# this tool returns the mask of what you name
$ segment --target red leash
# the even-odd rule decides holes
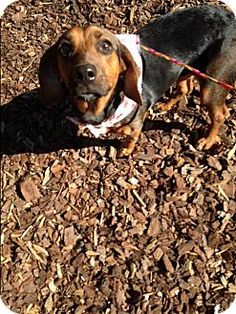
[[[158,57],[164,58],[166,60],[179,66],[183,67],[187,69],[196,75],[205,79],[208,79],[216,83],[222,87],[229,90],[236,90],[236,87],[216,79],[204,73],[203,73],[196,69],[171,57],[167,55],[162,53],[155,50],[142,45],[140,45],[143,49],[152,54]]]

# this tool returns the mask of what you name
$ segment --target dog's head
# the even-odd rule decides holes
[[[125,95],[141,105],[141,97],[137,88],[138,72],[137,66],[127,48],[110,32],[101,28],[94,26],[86,27],[73,27],[68,31],[50,48],[46,52],[41,59],[39,76],[41,100],[44,104],[49,106],[57,103],[64,98],[70,97],[73,103],[79,111],[79,116],[82,121],[94,124],[99,123],[105,119],[109,115],[107,107],[115,94],[118,81],[122,74],[124,82],[123,85],[123,91]]]

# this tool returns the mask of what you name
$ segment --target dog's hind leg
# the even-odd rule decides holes
[[[210,83],[202,89],[201,96],[201,104],[205,106],[209,114],[211,120],[211,124],[209,128],[208,135],[204,137],[199,140],[197,145],[198,149],[210,149],[215,142],[219,131],[225,119],[229,114],[228,109],[225,103],[226,98],[228,93],[228,91],[219,86],[214,83]]]

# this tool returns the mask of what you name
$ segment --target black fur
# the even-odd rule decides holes
[[[180,61],[190,65],[198,64],[202,66],[202,60],[206,63],[219,50],[223,40],[229,30],[226,32],[227,26],[231,23],[234,18],[233,14],[223,8],[205,5],[198,7],[193,7],[173,12],[163,16],[151,22],[136,33],[140,35],[140,43],[148,47],[164,53]],[[142,96],[144,104],[146,108],[156,103],[161,97],[178,78],[184,72],[182,68],[142,50],[142,54],[144,67],[143,80],[143,92]]]
[[[221,81],[227,82],[232,85],[236,84],[236,19],[226,30],[226,35],[223,41],[218,53],[211,59],[206,69],[207,73]],[[228,93],[228,91],[217,84],[209,80],[208,79],[205,83],[206,88],[208,88],[210,97],[210,101],[212,106],[218,106],[225,102],[225,99]]]

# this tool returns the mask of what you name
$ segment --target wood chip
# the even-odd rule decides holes
[[[154,237],[158,235],[161,229],[161,227],[160,222],[158,217],[153,217],[151,220],[150,224],[148,228],[147,233],[149,236]]]
[[[64,232],[64,241],[66,246],[71,246],[73,247],[76,243],[78,239],[78,235],[77,235],[75,230],[73,226],[69,226],[71,227],[67,227]]]
[[[36,185],[34,181],[30,178],[24,178],[20,183],[20,190],[24,198],[27,202],[31,202],[36,200],[40,198],[40,193],[37,186]]]
[[[175,273],[173,272],[175,271],[171,261],[166,253],[165,255],[164,253],[163,257],[163,261],[167,271],[171,273]]]

